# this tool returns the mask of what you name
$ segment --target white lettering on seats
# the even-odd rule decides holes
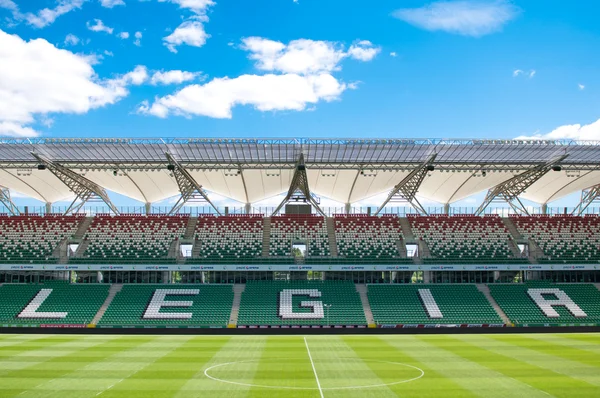
[[[539,308],[543,311],[546,316],[550,318],[556,318],[560,317],[559,313],[552,307],[556,306],[565,306],[571,314],[578,318],[587,317],[587,314],[576,304],[572,300],[565,292],[557,288],[530,288],[527,292],[528,294]],[[557,300],[546,300],[542,295],[552,295],[556,296]]]
[[[193,305],[193,301],[165,301],[166,295],[174,295],[181,296],[186,295],[190,296],[199,294],[199,289],[157,289],[154,294],[143,316],[143,319],[191,319],[194,313],[174,312],[160,312],[161,308],[166,307],[190,307]]]
[[[431,289],[417,289],[422,302],[429,317],[430,318],[439,319],[444,317],[438,306],[430,290]]]
[[[23,310],[17,317],[20,318],[43,319],[59,319],[66,318],[68,314],[67,312],[36,312],[44,302],[50,295],[54,289],[41,289],[31,301]]]
[[[293,312],[292,296],[307,296],[311,298],[316,298],[321,297],[321,292],[316,289],[286,289],[280,292],[279,311],[279,316],[283,319],[324,319],[324,314],[323,303],[320,301],[303,301],[300,303],[300,307],[305,308],[312,308],[312,312]]]

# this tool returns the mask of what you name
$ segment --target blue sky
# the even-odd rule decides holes
[[[427,1],[417,0],[362,2],[347,0],[261,0],[251,1],[183,0],[0,0],[0,136],[82,137],[87,136],[133,137],[329,137],[512,138],[524,136],[551,138],[600,139],[600,51],[600,26],[597,21],[600,3],[592,1],[527,0]]]
[[[6,87],[6,92],[22,97],[23,118],[0,114],[1,135],[82,136],[167,136],[360,137],[367,135],[383,137],[503,138],[550,133],[562,125],[591,124],[600,118],[599,100],[600,30],[595,17],[600,9],[596,2],[530,1],[425,2],[420,0],[364,2],[311,0],[232,1],[188,0],[61,0],[0,0],[0,29],[22,41],[2,46],[9,50],[0,56],[3,67],[30,71],[31,77],[20,72],[22,78],[40,81],[40,87],[29,81],[25,88]],[[269,60],[297,51],[297,58],[281,62],[280,66],[259,65],[270,56],[250,50],[247,38],[260,40],[253,48],[260,52],[277,42],[283,49]],[[188,81],[161,85],[150,84],[156,71],[192,72]],[[47,40],[42,59],[50,64],[56,60],[54,75],[30,66],[38,62],[31,40]],[[592,126],[586,134],[573,127],[560,134],[575,138],[599,138],[600,126]],[[371,55],[358,60],[347,53],[352,46],[373,50]],[[144,67],[148,77],[134,83],[126,73]],[[170,52],[167,38],[184,26],[195,28],[181,31]],[[66,88],[67,101],[43,92]],[[104,88],[116,85],[98,96],[94,88],[81,88],[88,83]],[[74,59],[59,59],[58,48],[74,54]],[[196,101],[228,104],[196,106],[188,104]],[[81,73],[81,59],[90,64],[91,71]],[[43,83],[47,79],[64,81],[57,87]],[[259,94],[267,86],[282,92]],[[223,77],[231,79],[227,84],[210,84]],[[318,57],[313,57],[319,46],[329,47]],[[312,69],[292,68],[305,61]],[[161,105],[169,95],[168,115]],[[49,98],[37,105],[41,92]],[[318,75],[322,82],[305,83]],[[300,50],[292,43],[305,40]],[[130,34],[126,40],[118,36],[123,32]],[[6,84],[0,76],[0,92]],[[297,96],[289,92],[310,91]],[[141,37],[136,46],[135,32]],[[275,78],[266,84],[267,75]]]

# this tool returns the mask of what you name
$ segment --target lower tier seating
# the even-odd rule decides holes
[[[430,284],[408,285],[368,285],[368,296],[374,319],[377,324],[499,324],[503,323],[483,294],[479,291],[475,285],[448,285]],[[438,307],[442,317],[432,317],[427,311],[423,301],[423,295],[419,293],[419,289],[428,289]]]
[[[576,323],[600,323],[600,292],[593,284],[553,284],[549,282],[528,283],[522,284],[497,284],[489,285],[490,291],[495,300],[513,323],[518,324],[553,324]],[[551,307],[559,316],[548,316],[536,302],[529,289],[544,289],[548,293],[539,292],[545,303],[561,299],[555,292],[551,293],[552,289],[558,289],[563,292],[584,312],[586,316],[577,316],[565,306],[552,305]]]
[[[115,297],[98,325],[113,325],[150,326],[154,325],[177,326],[189,325],[200,326],[227,326],[233,302],[233,292],[232,285],[190,285],[160,284],[124,285],[122,289]],[[184,305],[169,307],[168,302],[189,302]],[[170,291],[167,295],[161,296],[159,295],[166,290]],[[168,303],[162,306],[157,306],[160,301]]]
[[[47,282],[43,284],[5,284],[0,287],[0,324],[86,324],[91,322],[108,295],[109,285],[93,284],[70,284],[66,282]]]
[[[248,282],[242,296],[238,321],[238,325],[364,325],[366,322],[360,296],[352,282],[331,281],[319,282],[297,281],[265,281]],[[315,307],[310,305],[302,306],[301,302],[317,302],[322,304]],[[286,303],[285,291],[294,290],[295,294],[291,295]],[[281,316],[283,308],[287,302],[287,315]],[[319,294],[314,294],[315,290]],[[332,305],[328,309],[327,305]]]

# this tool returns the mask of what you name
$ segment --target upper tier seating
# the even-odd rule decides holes
[[[196,264],[207,263],[225,263],[229,264],[258,262],[262,253],[263,227],[263,215],[233,215],[231,216],[199,216],[195,231],[195,246],[199,247],[199,253],[198,257],[188,259],[187,262]]]
[[[253,281],[248,283],[242,296],[238,321],[238,325],[324,325],[328,323],[332,325],[364,325],[366,322],[360,297],[354,284],[350,282],[330,281],[323,282],[319,281],[312,282],[306,281]],[[323,314],[315,319],[282,319],[279,314],[281,294],[285,289],[298,289],[306,291],[310,289],[317,289],[322,296],[312,298],[307,295],[293,295],[292,300],[292,309],[294,313],[308,313],[313,312],[312,308],[300,308],[300,303],[304,301],[316,301],[332,306],[328,309],[324,308]]]
[[[183,235],[188,221],[188,215],[167,216],[163,215],[112,215],[100,214],[95,216],[85,236],[85,240],[89,241],[89,245],[84,253],[84,257],[72,259],[71,262],[78,263],[136,263],[159,264],[175,263],[176,259],[167,257],[172,243]]]
[[[234,295],[232,285],[209,285],[205,284],[199,285],[188,284],[184,285],[162,284],[125,284],[117,294],[98,324],[103,325],[129,325],[133,326],[148,325],[178,326],[182,325],[207,326],[226,326],[229,321]],[[166,289],[184,293],[188,292],[193,294],[169,294],[164,297],[164,301],[191,302],[192,306],[183,306],[173,307],[163,306],[158,313],[192,313],[191,317],[180,319],[169,318],[168,314],[163,319],[159,315],[153,318],[145,316],[156,291]]]
[[[471,215],[445,216],[447,215],[417,216],[409,215],[409,219],[413,232],[417,238],[425,241],[429,247],[431,258],[424,258],[424,263],[445,263],[449,264],[466,263],[492,264],[497,263],[525,263],[529,261],[525,258],[515,258],[508,247],[509,233],[498,215],[487,215],[482,217]]]
[[[600,291],[592,284],[554,284],[550,282],[535,281],[522,284],[489,284],[491,295],[513,323],[518,324],[548,324],[583,323],[600,323]],[[551,306],[560,316],[552,318],[547,316],[528,293],[528,289],[537,289],[544,288],[553,289],[558,288],[563,292],[578,306],[586,313],[587,317],[577,317],[566,308],[562,306]],[[544,297],[548,302],[557,298],[553,293]]]
[[[404,244],[402,230],[399,218],[394,215],[378,217],[363,215],[336,215],[334,219],[335,231],[339,261],[349,260],[353,263],[412,263],[412,258],[401,257],[399,246]]]
[[[0,287],[0,324],[89,324],[107,297],[110,286],[99,284],[71,284],[61,281],[53,281],[42,284],[5,284]],[[60,315],[53,318],[38,318],[30,312],[25,312],[23,317],[18,317],[42,289],[51,289],[51,291],[36,312],[51,313],[67,313],[65,317]]]
[[[369,284],[368,289],[368,296],[374,319],[377,324],[502,324],[502,321],[484,295],[473,285],[414,284],[402,285],[380,284]],[[442,315],[441,318],[430,317],[423,304],[419,289],[429,289]]]
[[[286,215],[284,216],[271,216],[270,246],[269,251],[269,255],[273,257],[292,257],[292,244],[295,242],[305,242],[307,247],[305,257],[323,257],[330,256],[330,251],[326,221],[324,217],[313,215]]]
[[[74,234],[85,215],[66,216],[50,214],[45,216],[33,215],[7,216],[0,216],[0,263],[25,263],[29,264],[44,263],[56,263],[58,259],[51,257],[54,251],[63,239]]]
[[[534,216],[512,216],[511,219],[519,232],[527,239],[533,239],[540,246],[546,257],[537,259],[541,263],[600,263],[600,218],[596,215],[587,215],[582,217],[561,215],[555,216],[536,215]]]

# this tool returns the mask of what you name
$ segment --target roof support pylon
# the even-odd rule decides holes
[[[208,203],[215,211],[219,215],[221,215],[216,206],[211,202],[206,193],[202,188],[202,187],[180,163],[170,154],[166,151],[165,155],[169,163],[169,169],[173,174],[178,185],[181,196],[168,214],[176,214],[189,200],[200,197],[200,199]]]
[[[529,215],[529,212],[518,197],[532,185],[560,163],[564,159],[569,155],[563,155],[543,164],[534,167],[503,182],[490,189],[487,194],[483,202],[474,214],[481,215],[492,201],[496,199],[501,199],[507,202],[514,211],[519,214]]]
[[[374,214],[378,215],[392,198],[397,197],[406,201],[412,205],[420,214],[427,214],[427,212],[416,198],[416,194],[424,179],[428,172],[433,170],[433,163],[437,155],[435,152],[428,157],[426,161],[412,171],[399,183],[394,187],[384,202],[380,206]]]
[[[0,186],[0,203],[1,203],[7,208],[8,212],[12,215],[19,215],[20,213],[17,207],[14,203],[11,198],[10,190],[6,187]]]
[[[76,213],[88,202],[92,200],[100,200],[104,202],[114,214],[119,214],[118,210],[111,201],[104,188],[83,176],[41,155],[32,152],[32,155],[64,184],[75,194],[75,198],[67,209],[64,214],[69,214]]]
[[[297,161],[293,177],[287,195],[273,212],[272,215],[276,215],[287,202],[289,202],[293,195],[298,193],[303,196],[305,200],[313,206],[314,206],[318,213],[324,216],[326,215],[322,210],[310,191],[304,158],[304,155],[301,153]]]
[[[578,216],[582,215],[587,208],[597,199],[600,197],[600,184],[587,189],[584,189],[581,194],[581,198],[579,203],[575,209],[573,210],[572,215],[578,215]]]

